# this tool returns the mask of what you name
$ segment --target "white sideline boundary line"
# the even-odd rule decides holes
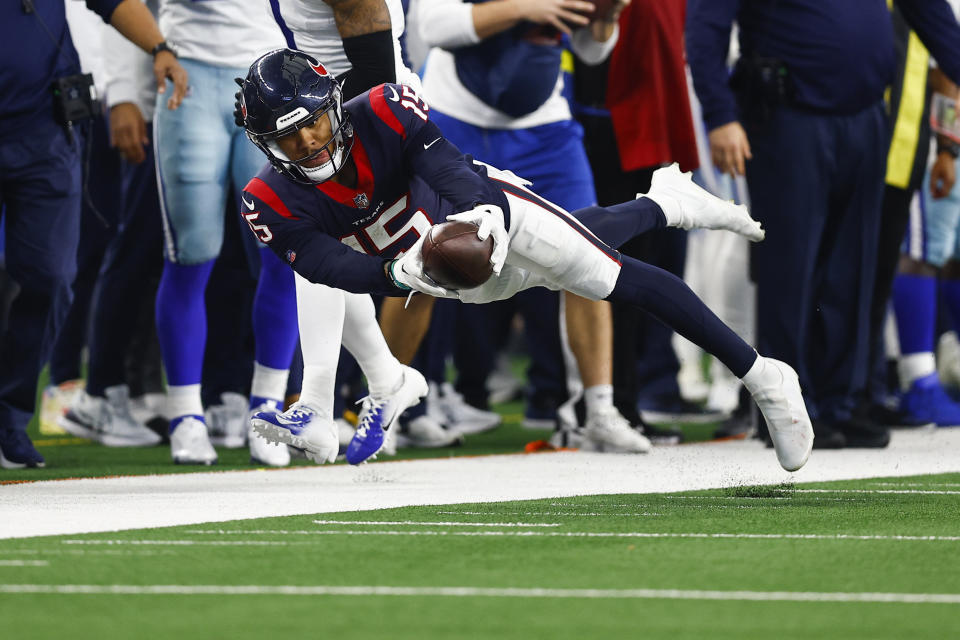
[[[594,511],[590,506],[579,506],[570,498],[587,495],[659,494],[750,485],[831,481],[870,478],[885,479],[915,475],[960,472],[960,429],[893,432],[890,447],[882,450],[816,450],[804,468],[792,475],[779,468],[774,453],[753,440],[656,448],[644,456],[571,452],[387,462],[351,467],[344,465],[249,471],[219,472],[35,482],[0,486],[0,539],[55,535],[68,535],[300,515],[369,511],[377,509],[539,499],[555,501],[560,510]],[[831,493],[807,500],[865,500],[872,494]],[[636,512],[644,507],[620,498],[624,511]]]
[[[44,567],[49,566],[49,562],[41,560],[23,560],[14,559],[10,560],[0,560],[0,567]]]
[[[319,535],[422,536],[461,537],[514,537],[525,538],[546,537],[569,538],[680,538],[703,539],[783,540],[841,540],[864,541],[931,542],[960,542],[960,536],[865,535],[855,534],[777,534],[682,532],[565,532],[523,531],[456,531],[434,530],[217,530],[193,530],[185,533],[217,535],[294,535],[315,536]],[[169,540],[131,539],[67,539],[60,542],[67,545],[103,545],[210,546],[282,546],[301,543],[283,540],[202,540],[174,539]]]
[[[881,592],[813,592],[689,590],[665,589],[581,589],[525,588],[428,587],[369,586],[215,585],[102,585],[0,584],[0,593],[15,594],[43,594],[128,595],[225,595],[341,596],[462,597],[552,598],[559,599],[656,599],[689,600],[878,603],[934,604],[960,604],[960,594],[885,593]]]

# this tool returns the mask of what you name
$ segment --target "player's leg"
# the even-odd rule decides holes
[[[165,263],[157,295],[156,314],[158,336],[167,377],[167,416],[170,420],[171,450],[175,463],[212,464],[217,460],[216,452],[210,444],[203,416],[200,386],[207,327],[204,292],[222,241],[227,172],[231,133],[227,132],[215,106],[222,100],[216,93],[216,68],[191,60],[183,60],[192,80],[192,93],[175,112],[168,110],[159,95],[155,119],[155,138],[165,240]]]
[[[598,240],[593,234],[569,214],[546,203],[540,203],[508,193],[511,209],[511,247],[507,263],[528,270],[576,294],[595,299],[606,299],[628,303],[644,309],[685,337],[714,355],[741,379],[754,396],[768,422],[780,462],[786,469],[795,470],[805,463],[812,445],[812,429],[801,395],[795,372],[787,364],[758,356],[753,349],[730,329],[676,276],[636,260],[621,256]],[[537,239],[551,237],[549,245]]]
[[[270,409],[252,412],[251,421],[253,431],[270,442],[288,444],[303,449],[310,459],[319,463],[334,461],[339,449],[338,429],[332,415],[337,367],[344,324],[344,292],[321,284],[311,283],[295,273],[296,301],[296,316],[301,327],[300,340],[303,362],[303,377],[299,400],[282,414]]]
[[[356,433],[346,451],[347,461],[354,465],[374,457],[383,447],[390,448],[390,440],[396,437],[395,423],[404,410],[417,404],[428,393],[428,385],[423,375],[414,368],[402,364],[391,351],[377,322],[374,304],[369,295],[345,293],[345,321],[343,335],[343,345],[357,361],[367,379],[369,394],[363,401]]]
[[[412,361],[421,343],[429,328],[435,298],[430,296],[416,295],[407,302],[405,298],[389,297],[383,300],[380,311],[380,328],[390,350],[402,364],[408,364]]]
[[[250,412],[282,411],[288,376],[298,336],[296,294],[292,269],[264,245],[257,243],[260,261],[260,271],[253,303],[252,322],[255,347],[254,369],[249,404]],[[231,171],[232,183],[236,191],[237,204],[246,210],[240,191],[263,166],[263,156],[246,136],[241,128],[233,132],[231,143]],[[249,443],[252,462],[284,467],[291,461],[286,446],[271,445],[254,434],[250,434]],[[253,239],[244,229],[244,240],[249,242]]]
[[[914,197],[911,209],[911,223],[893,286],[892,301],[896,313],[901,355],[898,364],[902,392],[901,406],[910,416],[942,426],[960,425],[960,405],[951,399],[944,389],[938,375],[935,360],[938,278],[943,267],[951,257],[958,241],[958,225],[960,221],[960,190],[954,188],[957,197],[933,200],[927,191],[930,178],[928,170],[923,186]],[[948,307],[955,307],[955,281],[943,280],[941,291]]]

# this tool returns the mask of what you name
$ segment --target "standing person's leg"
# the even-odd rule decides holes
[[[818,257],[825,239],[830,199],[830,169],[835,166],[833,134],[820,116],[798,112],[788,108],[779,108],[765,124],[748,124],[747,130],[754,156],[747,169],[753,215],[763,226],[767,233],[764,241],[751,247],[751,276],[757,287],[757,350],[787,363],[796,369],[807,406],[815,422],[819,416],[814,375],[809,359],[813,346],[811,341],[812,323],[818,291],[814,280]],[[826,425],[818,423],[816,446],[821,447],[843,447],[846,438]]]
[[[158,96],[154,127],[158,176],[164,225],[165,263],[157,294],[156,313],[157,331],[167,377],[167,416],[170,420],[171,452],[175,463],[212,464],[218,457],[210,444],[204,419],[200,389],[207,322],[204,294],[215,259],[221,248],[232,130],[227,130],[219,106],[223,99],[217,92],[217,68],[191,60],[182,60],[191,78],[191,92],[176,111],[167,110],[163,93]]]
[[[837,426],[851,447],[885,447],[889,442],[889,432],[883,427],[858,418],[853,411],[866,388],[870,346],[870,323],[871,303],[876,277],[877,250],[889,125],[881,103],[855,115],[833,118],[830,125],[834,132],[836,163],[831,169],[830,213],[823,242],[813,277],[817,292],[815,313],[812,317],[810,355],[814,391],[822,417]]]
[[[51,122],[39,125],[26,141],[14,140],[0,144],[0,208],[4,210],[6,271],[21,289],[11,305],[6,329],[0,337],[0,467],[11,468],[44,466],[44,460],[27,437],[26,428],[35,408],[37,379],[43,365],[48,359],[71,302],[70,286],[76,274],[76,251],[79,234],[81,184],[80,155],[84,137],[77,132],[71,141],[60,127]]]
[[[893,283],[893,301],[896,314],[901,353],[898,365],[902,391],[901,406],[911,417],[943,426],[960,425],[960,405],[947,395],[937,373],[935,358],[938,288],[953,317],[957,304],[956,268],[950,262],[960,238],[960,189],[955,187],[947,198],[936,200],[931,197],[929,190],[930,175],[928,170],[921,188],[915,195],[911,206],[909,231],[904,246],[908,253],[901,256],[898,272]],[[944,265],[950,265],[939,282],[938,278]]]
[[[88,347],[87,386],[72,400],[59,425],[72,434],[93,439],[107,446],[151,446],[159,443],[161,438],[131,414],[130,392],[124,370],[124,359],[129,349],[139,310],[135,302],[161,260],[158,255],[161,245],[159,207],[151,143],[145,150],[148,159],[136,166],[121,160],[115,151],[108,150],[112,156],[98,171],[117,163],[117,167],[99,182],[97,205],[102,213],[108,209],[99,202],[109,199],[114,201],[110,208],[115,208],[115,233],[109,237],[90,297],[90,311],[85,340]],[[102,223],[95,221],[92,226],[95,234],[104,234]],[[120,195],[116,198],[116,188],[119,181]]]

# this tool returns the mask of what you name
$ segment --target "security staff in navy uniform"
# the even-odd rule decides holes
[[[11,305],[7,326],[0,339],[0,466],[6,468],[39,467],[45,463],[24,432],[34,411],[38,373],[48,357],[71,301],[70,285],[75,275],[82,187],[81,178],[85,123],[94,109],[90,77],[81,75],[79,62],[66,22],[63,0],[9,0],[0,5],[0,39],[5,43],[0,62],[0,177],[0,207],[5,218],[6,270],[21,290]],[[159,82],[172,79],[175,87],[168,100],[168,108],[177,108],[186,90],[187,76],[141,0],[87,0],[87,6],[140,47],[154,54],[154,72]]]
[[[866,387],[870,336],[869,327],[889,130],[883,96],[895,73],[894,31],[885,0],[691,0],[688,5],[686,41],[689,63],[708,129],[714,163],[723,171],[748,176],[753,212],[767,230],[767,241],[751,250],[751,272],[757,285],[758,349],[795,365],[817,435],[816,447],[885,447],[890,433],[853,413],[858,397]],[[897,0],[897,6],[952,79],[960,78],[960,28],[946,0]],[[741,57],[728,83],[726,61],[732,21],[739,22]]]

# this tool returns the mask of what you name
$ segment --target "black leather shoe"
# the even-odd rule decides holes
[[[858,416],[852,419],[841,423],[837,423],[833,426],[842,433],[846,440],[846,448],[884,448],[888,446],[890,441],[890,430],[886,427],[870,420]]]
[[[837,426],[822,420],[812,420],[814,435],[813,449],[839,449],[849,446],[847,439],[842,431]]]
[[[891,428],[923,428],[936,426],[932,423],[921,419],[899,409],[894,409],[880,403],[872,402],[861,408],[857,417],[864,418],[882,427]]]

